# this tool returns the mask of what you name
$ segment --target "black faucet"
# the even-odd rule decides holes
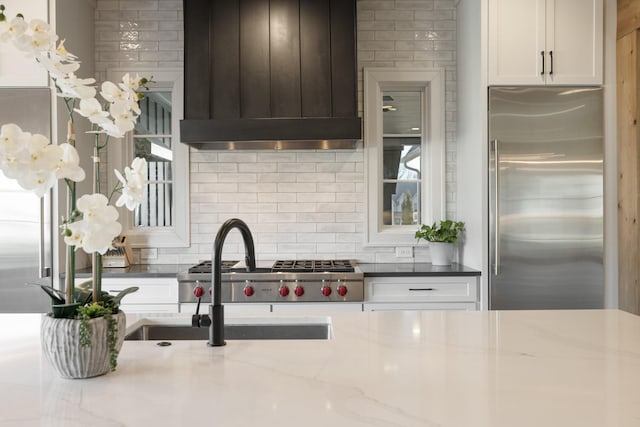
[[[221,301],[222,275],[222,253],[223,245],[227,235],[233,228],[237,228],[240,232],[243,238],[245,247],[245,261],[248,271],[255,271],[256,265],[254,244],[251,232],[245,222],[237,218],[233,218],[226,221],[219,229],[215,239],[214,246],[212,273],[212,303],[209,309],[209,316],[211,320],[209,327],[209,338],[208,345],[213,346],[222,346],[226,344],[224,340],[224,308]]]

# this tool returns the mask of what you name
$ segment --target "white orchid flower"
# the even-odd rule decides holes
[[[81,100],[79,104],[79,108],[74,109],[76,112],[89,119],[91,123],[98,124],[105,123],[110,121],[108,118],[109,113],[103,110],[98,100],[94,98],[87,98]]]
[[[52,33],[47,33],[39,34],[41,33],[26,34],[26,33],[19,36],[14,39],[14,45],[20,50],[30,55],[36,55],[41,52],[48,51],[55,43],[57,36]]]
[[[4,21],[0,27],[0,42],[6,42],[19,36],[23,34],[28,29],[28,25],[22,17],[16,17],[9,21]]]
[[[135,125],[136,115],[130,110],[130,103],[125,101],[115,102],[110,106],[109,112],[114,119],[115,124],[120,131],[120,132],[125,133],[134,129]]]
[[[48,170],[35,170],[25,169],[17,179],[18,184],[25,189],[34,192],[39,197],[43,197],[55,184],[57,179],[54,171]]]
[[[139,87],[141,78],[137,73],[133,79],[128,72],[122,78],[122,83],[119,85],[124,89],[125,87],[135,93]]]
[[[76,250],[82,247],[82,242],[84,235],[84,224],[82,221],[78,221],[73,223],[65,225],[66,232],[64,238],[64,242],[69,246],[75,246]]]
[[[79,165],[79,156],[77,150],[71,145],[67,143],[64,143],[59,146],[61,148],[62,154],[56,170],[56,175],[58,179],[69,179],[76,182],[84,181],[85,177],[85,172]]]
[[[56,80],[55,82],[60,91],[60,96],[83,99],[92,98],[96,95],[95,87],[89,86],[95,83],[95,79],[91,78],[83,79],[79,78],[73,73],[69,73],[66,77]]]
[[[113,83],[109,81],[105,81],[102,85],[100,95],[107,101],[111,103],[115,103],[121,101],[126,101],[127,97],[126,93]]]
[[[110,248],[113,240],[116,236],[120,234],[122,227],[117,221],[118,217],[118,213],[115,207],[108,205],[108,200],[104,195],[97,193],[95,194],[85,195],[78,199],[76,206],[78,210],[82,213],[82,220],[69,224],[68,228],[73,232],[69,239],[65,238],[65,242],[70,241],[78,242],[78,238],[73,236],[75,234],[81,235],[80,244],[75,244],[88,253],[98,252],[103,255]]]
[[[46,22],[40,19],[34,19],[29,22],[29,27],[34,34],[44,35],[48,35],[52,32],[51,31],[50,25]]]
[[[31,134],[27,132],[23,132],[20,127],[14,124],[5,124],[0,129],[0,153],[9,154],[14,154],[19,150],[23,148],[31,136]]]
[[[12,179],[18,179],[22,174],[24,172],[21,166],[22,166],[15,154],[16,153],[6,153],[0,156],[0,169],[7,178]]]
[[[132,163],[131,168],[127,167],[124,170],[125,174],[124,178],[118,170],[113,171],[122,185],[122,194],[116,202],[116,206],[119,207],[125,205],[128,210],[132,211],[143,201],[145,188],[148,183],[147,176],[147,161],[143,158],[136,157]]]
[[[122,232],[122,225],[116,220],[109,222],[105,222],[98,224],[92,224],[86,229],[82,244],[83,250],[88,253],[99,252],[97,253],[104,254],[112,247],[112,241]],[[112,205],[107,207],[116,212],[118,211]]]
[[[26,168],[32,171],[46,171],[51,172],[55,170],[62,155],[62,149],[60,146],[49,144],[49,140],[44,135],[38,134],[34,134],[27,142],[25,149],[21,154],[24,163]]]
[[[55,51],[56,55],[68,61],[74,61],[77,63],[79,62],[74,60],[78,59],[77,58],[77,56],[67,51],[64,45],[66,39],[62,39],[59,43]]]
[[[62,57],[55,56],[49,57],[45,55],[38,57],[38,61],[45,67],[50,74],[53,79],[56,80],[65,78],[68,74],[72,73],[78,70],[80,66],[80,63],[76,61],[68,61]]]

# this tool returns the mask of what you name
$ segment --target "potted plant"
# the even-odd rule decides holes
[[[60,40],[45,21],[34,19],[28,22],[20,13],[11,19],[6,16],[4,5],[0,4],[0,42],[10,43],[46,68],[58,96],[63,99],[69,116],[66,142],[59,144],[51,143],[45,136],[31,133],[12,123],[0,124],[0,171],[9,178],[17,180],[19,185],[42,198],[60,179],[66,185],[68,206],[61,228],[67,247],[65,269],[65,292],[44,285],[43,289],[52,299],[52,311],[43,316],[41,336],[43,353],[62,377],[83,378],[101,375],[116,368],[117,355],[124,339],[125,317],[119,309],[121,298],[138,288],[131,288],[114,297],[102,291],[102,256],[112,245],[112,240],[121,233],[117,209],[108,203],[117,192],[121,194],[115,204],[133,210],[141,202],[147,183],[146,159],[136,158],[130,167],[125,167],[125,174],[115,171],[119,183],[106,197],[100,190],[100,153],[107,146],[110,137],[121,138],[133,128],[141,112],[138,103],[143,96],[136,91],[140,87],[144,87],[150,80],[126,74],[119,83],[105,82],[101,85],[101,102],[96,97],[95,79],[89,78],[78,78],[75,73],[80,67],[80,60],[64,48],[64,40]],[[91,122],[93,138],[93,193],[78,197],[75,183],[85,179],[85,172],[79,165],[79,155],[75,148],[74,117],[77,113]],[[92,257],[92,279],[81,285],[75,286],[75,254],[81,248]]]
[[[434,221],[432,226],[423,224],[415,234],[415,238],[419,241],[421,239],[428,241],[431,252],[432,265],[451,265],[453,257],[454,244],[457,243],[459,235],[464,231],[464,222],[458,222],[450,220],[441,220],[438,226]]]

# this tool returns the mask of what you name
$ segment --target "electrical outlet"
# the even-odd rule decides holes
[[[413,247],[409,246],[410,247],[396,247],[396,257],[401,258],[412,258],[413,256]]]
[[[147,249],[141,249],[140,252],[140,258],[143,259],[157,259],[158,257],[158,252],[157,248],[149,248]]]

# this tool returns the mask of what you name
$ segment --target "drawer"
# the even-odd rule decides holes
[[[366,278],[365,283],[365,302],[476,302],[478,295],[478,283],[476,277],[448,277],[402,277]]]
[[[177,279],[173,278],[139,278],[135,279],[103,278],[102,290],[114,295],[128,287],[135,286],[139,287],[139,291],[127,295],[123,298],[122,305],[143,304],[178,304],[178,286]]]

